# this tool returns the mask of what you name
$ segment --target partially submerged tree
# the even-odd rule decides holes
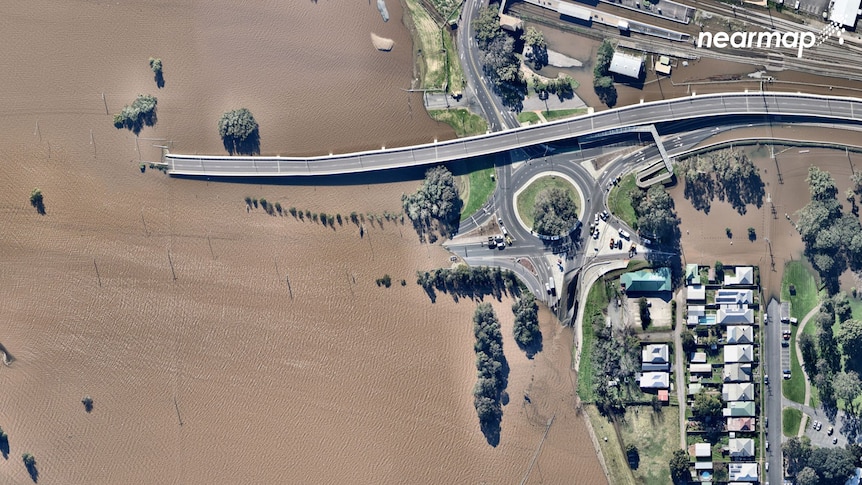
[[[452,235],[457,228],[462,204],[454,178],[451,172],[442,165],[428,170],[422,184],[414,194],[402,194],[402,205],[407,215],[421,234],[427,231],[433,231],[436,225],[444,236]]]
[[[218,125],[219,134],[222,139],[225,148],[231,155],[236,154],[252,155],[260,153],[259,142],[259,126],[252,114],[248,109],[244,108],[229,111],[224,113],[219,120]]]
[[[164,82],[162,62],[161,58],[149,57],[149,64],[151,69],[155,75],[155,80],[158,88],[164,87]]]
[[[617,92],[610,74],[610,66],[614,51],[614,46],[608,40],[604,40],[598,49],[596,63],[594,67],[594,89],[600,100],[609,107],[613,107],[616,103],[617,99]]]
[[[31,204],[37,211],[40,215],[44,215],[46,213],[44,204],[44,200],[42,191],[38,188],[34,188],[31,192],[29,199]]]
[[[547,43],[542,32],[531,26],[525,30],[522,39],[527,47],[526,60],[533,63],[534,69],[539,70],[548,64],[548,56]]]
[[[118,129],[125,128],[138,135],[144,126],[154,126],[157,121],[156,106],[157,108],[157,100],[156,96],[140,94],[132,104],[124,106],[120,113],[116,114],[113,119],[114,126]]]
[[[538,306],[536,303],[534,295],[529,291],[525,291],[521,298],[512,305],[512,309],[515,319],[513,330],[515,339],[519,346],[523,348],[528,349],[538,343],[541,343],[541,332],[538,319]]]

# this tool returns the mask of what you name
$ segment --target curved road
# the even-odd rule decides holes
[[[522,147],[563,140],[620,128],[678,120],[711,119],[733,115],[770,115],[785,123],[803,120],[838,120],[857,123],[862,122],[862,99],[855,98],[762,92],[727,93],[686,97],[646,103],[618,108],[580,117],[455,140],[416,146],[310,158],[184,155],[168,153],[165,157],[170,175],[221,177],[280,177],[345,174],[434,164],[478,156],[499,153]]]

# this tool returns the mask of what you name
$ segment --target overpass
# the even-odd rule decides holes
[[[315,157],[227,156],[190,155],[171,153],[164,155],[169,174],[177,176],[222,177],[295,177],[345,174],[438,164],[461,159],[503,152],[521,147],[575,138],[622,128],[639,126],[671,121],[705,119],[733,116],[771,116],[783,124],[800,120],[828,122],[862,123],[862,99],[856,98],[803,94],[759,92],[725,93],[693,96],[638,104],[548,123],[481,135],[421,145]]]

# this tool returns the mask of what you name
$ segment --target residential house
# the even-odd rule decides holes
[[[644,372],[640,378],[640,387],[643,389],[665,389],[669,388],[669,372]]]
[[[754,285],[754,272],[752,267],[748,266],[744,267],[736,267],[734,275],[725,277],[724,284],[726,286],[750,286]]]
[[[709,458],[712,456],[712,452],[710,443],[696,443],[694,446],[694,456],[697,458]]]
[[[754,440],[750,438],[729,438],[728,451],[731,458],[741,459],[754,457],[755,451]]]
[[[689,366],[689,374],[712,374],[712,365],[708,363],[691,363]]]
[[[754,335],[752,326],[744,325],[735,325],[733,326],[729,326],[727,330],[727,344],[750,344],[754,343]]]
[[[730,463],[728,469],[730,482],[758,482],[758,463],[745,463]]]
[[[687,308],[687,317],[686,321],[688,326],[707,325],[715,325],[715,315],[713,314],[707,317],[705,305],[689,305]]]
[[[669,346],[666,344],[651,344],[645,346],[642,350],[642,370],[646,372],[657,371],[668,371],[670,366],[669,361]]]
[[[755,417],[755,403],[752,401],[735,401],[727,403],[727,407],[722,410],[723,416],[726,417]]]
[[[722,388],[722,399],[727,402],[738,401],[754,401],[754,387],[752,383],[725,383]]]
[[[756,431],[756,419],[753,417],[727,417],[726,429],[730,432],[752,432]]]
[[[724,364],[739,363],[750,363],[754,361],[754,350],[753,346],[749,344],[743,345],[724,345]]]
[[[661,267],[653,270],[644,270],[626,273],[621,276],[621,285],[627,294],[668,292],[672,290],[671,279],[671,272],[669,268],[665,267]]]
[[[722,378],[724,382],[750,382],[752,378],[752,373],[751,364],[732,363],[724,365],[722,372]]]
[[[706,289],[704,285],[698,283],[696,284],[686,286],[686,297],[687,301],[706,301]]]
[[[750,325],[754,323],[754,310],[745,305],[737,306],[721,305],[717,313],[717,320],[720,325]]]
[[[749,289],[721,289],[716,291],[715,298],[715,303],[718,305],[747,305],[753,303],[753,291]]]
[[[697,264],[686,264],[685,277],[684,277],[686,285],[700,283],[699,268]]]

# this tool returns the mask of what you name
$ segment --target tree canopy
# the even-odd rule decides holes
[[[800,437],[794,436],[783,443],[782,450],[787,463],[788,473],[792,474],[796,473],[805,467],[812,450],[810,438],[806,436]]]
[[[608,40],[604,40],[598,49],[596,63],[594,67],[594,89],[600,100],[608,106],[612,107],[616,104],[617,98],[617,92],[615,87],[609,70],[614,51],[614,46]]]
[[[457,228],[462,204],[454,178],[451,172],[442,165],[428,170],[422,184],[414,194],[402,194],[402,204],[405,212],[414,225],[421,234],[427,231],[433,231],[435,220],[441,232],[445,236],[452,235]]]
[[[674,451],[669,463],[670,472],[673,483],[677,485],[686,484],[691,478],[689,458],[688,454],[684,450],[678,449]]]
[[[824,448],[816,447],[812,450],[807,462],[807,466],[813,469],[820,478],[818,484],[825,485],[843,485],[854,471],[854,463],[852,454],[844,448]]]
[[[632,204],[638,217],[637,223],[640,232],[656,238],[664,244],[675,245],[679,238],[679,220],[676,215],[672,198],[661,184],[651,186],[647,191],[636,189],[632,192]]]
[[[572,228],[577,220],[577,206],[567,191],[556,187],[551,187],[541,191],[536,197],[533,212],[534,221],[533,230],[539,234],[551,236],[561,236],[567,234]]]
[[[499,95],[506,106],[520,111],[527,89],[526,82],[520,70],[520,62],[514,51],[514,39],[500,27],[498,10],[492,7],[486,7],[481,9],[472,24],[475,31],[478,45],[481,52],[480,59],[485,73],[490,81],[495,92]]]
[[[222,139],[225,149],[231,154],[244,154],[251,155],[259,153],[259,127],[251,112],[246,107],[225,112],[218,121],[218,126],[219,134]]]
[[[474,335],[476,339],[474,346],[476,356],[477,382],[474,388],[474,405],[480,422],[480,426],[488,441],[494,443],[499,440],[500,422],[502,416],[501,395],[505,388],[508,374],[508,366],[502,348],[503,342],[499,323],[493,309],[489,303],[480,303],[474,311],[473,322]]]
[[[533,63],[535,69],[539,70],[548,64],[548,56],[547,43],[542,32],[531,26],[527,28],[522,36],[522,39],[527,47],[526,59]]]
[[[538,306],[532,292],[527,291],[511,306],[515,317],[513,331],[516,342],[523,348],[528,349],[540,342],[542,337],[538,319]]]
[[[132,104],[124,106],[120,113],[116,114],[113,119],[114,126],[118,129],[125,128],[138,135],[144,126],[154,126],[157,121],[156,106],[157,108],[157,100],[156,96],[140,94]]]
[[[709,393],[702,389],[696,396],[692,408],[693,417],[702,422],[710,422],[721,417],[723,404],[719,396],[713,393]]]

